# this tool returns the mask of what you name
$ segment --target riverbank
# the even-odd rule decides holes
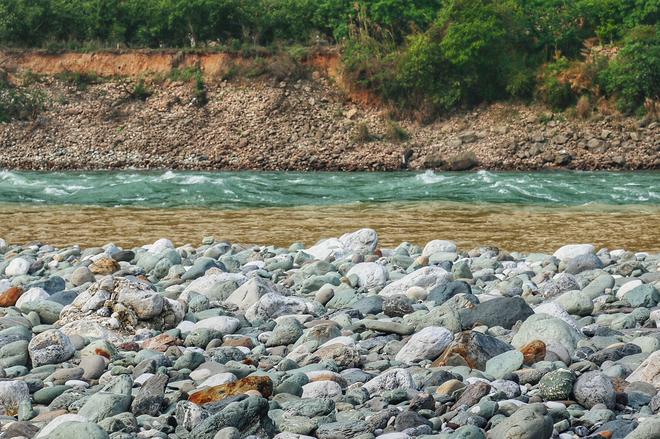
[[[106,439],[110,437],[194,437],[200,439],[248,437],[274,438],[447,439],[457,435],[476,439],[526,437],[540,439],[577,437],[647,439],[657,433],[659,425],[660,299],[660,254],[598,248],[588,244],[571,244],[544,254],[507,252],[493,246],[459,247],[451,240],[433,240],[420,247],[406,242],[394,247],[381,246],[376,230],[363,229],[311,245],[247,246],[207,237],[200,243],[176,246],[166,238],[141,247],[56,247],[45,244],[16,245],[0,240],[0,404],[8,421],[2,431],[9,436]]]
[[[444,169],[532,170],[543,169],[660,169],[660,128],[656,122],[640,125],[638,120],[614,114],[584,121],[568,114],[554,114],[541,107],[509,103],[490,104],[428,124],[408,120],[392,121],[391,110],[378,103],[373,96],[346,87],[341,80],[341,67],[331,54],[313,58],[300,78],[277,77],[272,70],[252,78],[233,78],[226,76],[228,61],[219,54],[210,61],[181,58],[175,54],[107,54],[101,61],[88,54],[33,55],[3,53],[3,67],[9,71],[12,82],[43,94],[45,107],[31,120],[0,123],[0,168],[31,170],[112,169],[271,170],[351,170]],[[179,68],[199,67],[203,78],[203,89],[193,80],[178,80],[168,72]],[[82,84],[52,76],[73,71],[89,75],[89,83]],[[133,93],[141,79],[144,96]],[[200,89],[205,102],[200,106]]]

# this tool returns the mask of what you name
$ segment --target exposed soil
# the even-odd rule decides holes
[[[474,167],[495,170],[526,170],[550,168],[592,169],[660,169],[660,129],[656,122],[641,127],[638,120],[615,115],[584,120],[552,114],[542,107],[511,103],[487,105],[426,125],[404,120],[396,122],[406,133],[397,137],[388,116],[390,112],[369,93],[347,89],[341,80],[341,64],[333,53],[316,55],[307,62],[313,74],[302,80],[283,80],[267,75],[251,79],[221,80],[220,73],[231,63],[247,63],[245,59],[221,53],[135,52],[70,53],[0,52],[0,65],[18,85],[29,72],[43,76],[28,87],[42,89],[48,106],[33,120],[0,124],[0,168],[40,170],[142,168],[254,170],[379,170],[436,168],[461,170]],[[172,68],[198,65],[204,73],[208,103],[199,106],[193,84],[164,79]],[[66,71],[93,73],[107,79],[82,89],[55,79],[51,75]],[[144,77],[153,94],[144,101],[130,98],[130,82]]]

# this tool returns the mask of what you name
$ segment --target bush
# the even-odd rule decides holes
[[[385,135],[387,139],[393,142],[402,142],[406,141],[410,139],[410,134],[402,127],[398,123],[393,120],[388,120],[386,123],[386,131]]]
[[[618,55],[601,74],[600,78],[608,95],[614,96],[617,100],[617,106],[623,113],[633,113],[642,107],[646,99],[657,99],[660,95],[660,34],[657,26],[641,26],[630,32],[626,39],[625,44]]]
[[[130,94],[132,98],[144,101],[152,95],[152,91],[147,87],[144,80],[140,79],[134,86]]]
[[[367,124],[363,122],[359,122],[354,128],[352,137],[354,142],[359,143],[366,143],[374,140],[373,136],[371,135]]]
[[[576,107],[576,115],[582,119],[586,119],[590,116],[592,108],[590,100],[588,96],[582,95],[578,100]]]
[[[561,57],[555,61],[544,66],[541,72],[539,80],[538,96],[540,100],[554,110],[563,110],[575,103],[576,97],[571,88],[570,84],[560,79],[560,75],[569,68],[570,64],[566,58]]]
[[[44,109],[45,105],[45,99],[44,95],[41,91],[16,88],[12,87],[6,83],[0,85],[0,122],[7,122],[13,120],[28,120],[34,118],[38,113]]]

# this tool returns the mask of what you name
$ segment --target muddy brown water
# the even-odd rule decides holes
[[[598,247],[621,248],[636,251],[660,251],[660,206],[523,207],[510,205],[437,202],[414,202],[280,208],[262,208],[231,210],[159,208],[148,209],[117,207],[45,206],[8,204],[0,206],[0,236],[12,244],[38,241],[58,246],[78,244],[84,247],[98,246],[111,242],[126,247],[140,246],[166,236],[178,244],[199,244],[205,235],[234,242],[288,246],[295,241],[310,245],[320,239],[336,236],[364,227],[377,229],[382,247],[393,247],[404,241],[422,244],[432,239],[453,239],[463,250],[485,244],[494,245],[510,251],[550,252],[567,243],[590,242]]]

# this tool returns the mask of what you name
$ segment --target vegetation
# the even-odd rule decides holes
[[[10,47],[38,47],[53,50],[67,49],[92,50],[105,47],[148,48],[172,47],[227,51],[255,57],[249,67],[231,65],[221,76],[227,80],[239,73],[249,78],[269,74],[284,78],[300,68],[298,61],[307,47],[328,44],[340,45],[348,81],[373,91],[396,108],[423,121],[452,110],[499,99],[540,99],[554,109],[564,109],[579,104],[578,114],[587,115],[608,101],[625,113],[641,113],[660,96],[660,40],[658,34],[659,0],[3,0],[0,4],[0,44]],[[190,71],[201,101],[205,84]],[[73,83],[86,85],[86,78],[73,78]],[[269,56],[260,56],[265,46]]]
[[[7,122],[11,120],[28,120],[33,118],[43,109],[45,100],[43,93],[36,90],[31,90],[14,87],[9,81],[5,72],[0,69],[0,122]]]

